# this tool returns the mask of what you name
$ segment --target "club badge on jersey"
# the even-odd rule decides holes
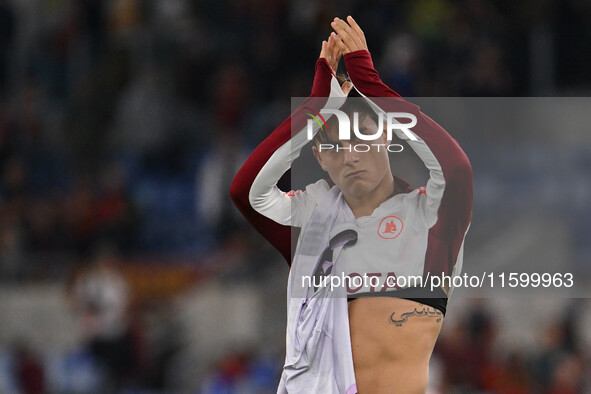
[[[403,229],[403,223],[401,219],[396,216],[385,216],[381,221],[378,227],[377,232],[380,237],[384,239],[393,239],[399,236]]]

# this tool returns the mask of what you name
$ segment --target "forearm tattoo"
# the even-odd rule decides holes
[[[426,317],[435,318],[437,322],[441,322],[443,316],[442,312],[435,308],[421,304],[419,308],[415,308],[413,311],[402,313],[400,317],[396,316],[396,312],[392,313],[388,321],[396,326],[401,326],[410,318],[414,316],[421,317]]]

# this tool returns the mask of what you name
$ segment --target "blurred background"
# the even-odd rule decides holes
[[[445,97],[570,96],[582,116],[589,114],[591,84],[591,0],[508,1],[476,0],[324,1],[200,0],[0,0],[0,393],[108,393],[112,392],[189,393],[275,393],[284,354],[287,263],[243,221],[229,201],[229,183],[251,150],[290,114],[290,98],[308,96],[321,41],[329,36],[332,17],[353,15],[365,32],[370,51],[383,80],[404,96]],[[464,266],[476,263],[508,267],[517,261],[543,265],[564,264],[581,279],[591,273],[591,133],[573,118],[552,137],[524,129],[519,136],[499,130],[454,134],[472,161],[475,177],[474,217],[466,243]],[[432,360],[430,393],[591,393],[591,303],[585,298],[470,298],[459,295],[450,301],[447,318]]]

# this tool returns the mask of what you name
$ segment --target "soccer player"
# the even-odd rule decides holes
[[[445,315],[449,287],[430,289],[427,283],[411,285],[400,282],[401,277],[457,274],[461,270],[464,238],[471,220],[472,194],[472,171],[468,159],[454,139],[415,105],[407,102],[383,83],[373,65],[363,32],[350,15],[346,21],[335,17],[331,25],[334,31],[322,47],[310,96],[252,153],[236,176],[231,187],[232,199],[250,223],[290,261],[291,257],[291,228],[300,229],[297,247],[291,264],[288,292],[287,354],[278,392],[327,393],[419,393],[427,390],[428,364]],[[352,116],[357,111],[359,133],[378,136],[374,141],[361,141],[356,137],[340,140],[335,116],[317,130],[312,148],[317,161],[330,178],[308,185],[305,191],[281,192],[276,184],[308,141],[307,126],[310,116],[323,110],[342,110]],[[379,136],[380,113],[408,113],[417,120],[410,130],[395,129],[396,137],[406,141],[428,168],[430,176],[426,186],[414,188],[391,172],[387,147],[392,142],[385,131]],[[378,282],[348,283],[336,289],[301,280],[307,275],[315,279],[336,277],[340,274],[348,278],[375,278]],[[335,74],[342,56],[351,81],[339,82]],[[356,149],[360,142],[371,148]]]

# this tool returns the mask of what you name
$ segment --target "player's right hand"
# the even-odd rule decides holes
[[[331,24],[331,26],[337,34],[337,43],[342,53],[345,54],[359,50],[368,49],[364,34],[362,30],[352,17],[348,16],[346,21],[336,17]]]
[[[333,74],[336,75],[338,69],[338,65],[340,60],[342,56],[342,51],[338,41],[337,34],[333,32],[329,37],[327,41],[323,41],[321,50],[320,57],[326,59],[331,68]],[[348,95],[353,86],[351,82],[346,82],[340,87],[345,95]]]
[[[338,43],[337,35],[333,32],[329,37],[327,41],[322,41],[322,47],[321,52],[319,57],[326,59],[330,66],[332,70],[333,74],[337,75],[336,74],[338,67],[339,62],[342,55],[341,49]]]

